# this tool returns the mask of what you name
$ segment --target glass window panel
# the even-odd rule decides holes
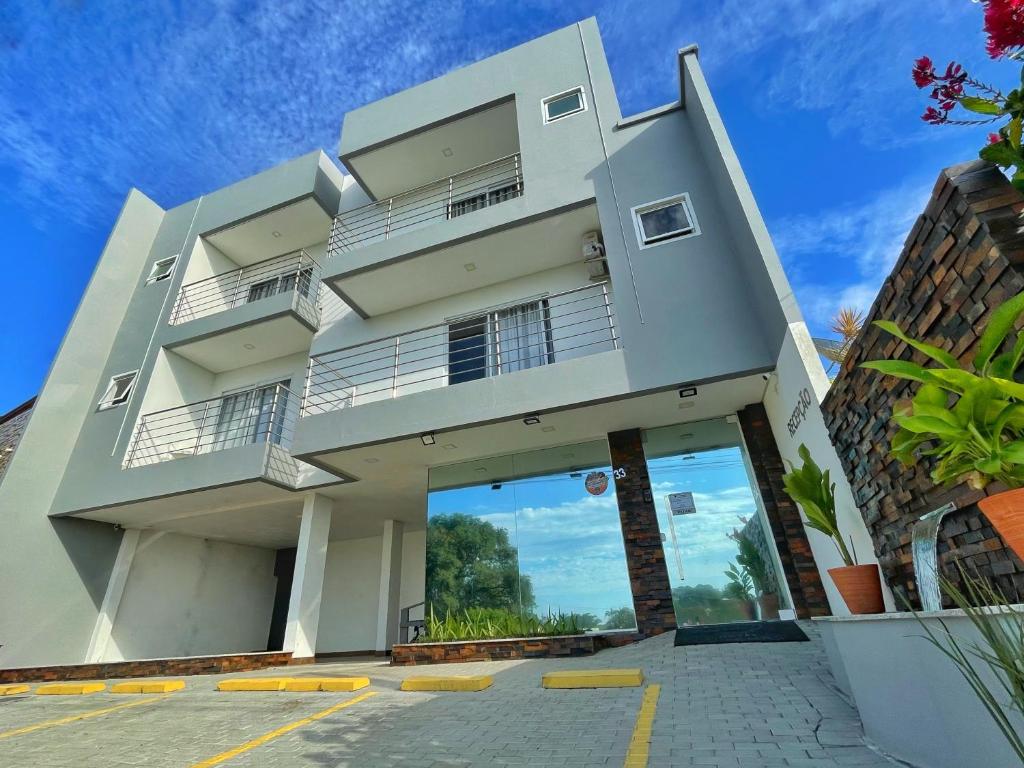
[[[483,316],[450,324],[448,331],[448,383],[453,384],[479,379],[487,376],[488,362],[488,318]]]
[[[545,102],[545,106],[547,113],[547,118],[549,121],[557,119],[582,110],[583,107],[581,91],[577,90],[570,93],[555,98]]]
[[[644,237],[645,244],[677,234],[689,232],[692,228],[685,206],[680,201],[652,210],[638,213]]]

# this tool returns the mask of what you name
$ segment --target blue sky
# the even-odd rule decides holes
[[[713,92],[809,322],[818,334],[839,303],[869,304],[941,167],[972,158],[986,136],[983,129],[931,128],[917,119],[925,104],[908,77],[912,59],[926,52],[941,63],[955,56],[977,75],[1008,83],[1016,77],[1011,65],[990,63],[984,56],[979,5],[964,0],[690,0],[635,2],[393,2],[231,2],[8,0],[0,5],[0,226],[3,232],[5,326],[0,338],[0,356],[10,362],[0,390],[0,413],[37,392],[129,187],[136,186],[167,208],[318,147],[333,155],[343,112],[588,16],[597,16],[625,115],[667,102],[677,96],[676,49],[696,41]]]

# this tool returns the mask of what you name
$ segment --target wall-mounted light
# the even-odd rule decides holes
[[[697,387],[683,387],[678,390],[679,397],[682,398],[693,397],[697,395]]]
[[[426,446],[434,445],[436,441],[435,442],[435,437],[433,432],[429,432],[421,434],[420,438],[423,445]]]
[[[535,425],[540,423],[542,418],[537,414],[530,414],[523,419],[523,423],[526,425]]]
[[[496,482],[491,484],[491,490],[496,491],[501,489],[502,487],[502,483],[498,482]]]

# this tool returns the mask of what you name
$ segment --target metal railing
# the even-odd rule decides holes
[[[319,322],[321,275],[321,266],[306,251],[300,250],[197,281],[182,286],[170,316],[169,324],[176,325],[286,292],[295,292],[297,296],[297,309],[315,323]]]
[[[516,153],[476,167],[447,178],[437,180],[389,198],[338,214],[333,221],[328,252],[332,257],[378,240],[383,240],[437,220],[449,220],[521,196],[524,188],[520,155]]]
[[[585,286],[510,306],[488,310],[437,325],[316,355],[310,359],[301,415],[321,413],[473,380],[555,363],[619,347],[619,342],[608,282]]]
[[[258,443],[269,443],[288,446],[292,438],[298,407],[298,398],[282,382],[227,394],[214,398],[146,414],[140,420],[125,458],[124,467],[131,468]]]

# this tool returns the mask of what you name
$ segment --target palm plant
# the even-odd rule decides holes
[[[830,330],[837,335],[839,339],[829,339],[817,338],[813,339],[817,351],[831,363],[828,370],[829,375],[839,365],[845,361],[852,346],[863,326],[864,316],[863,312],[852,307],[841,307],[831,321]]]
[[[743,567],[737,568],[737,563],[730,563],[728,569],[724,572],[729,581],[722,591],[729,597],[744,602],[750,602],[754,600],[754,583],[750,573]]]

